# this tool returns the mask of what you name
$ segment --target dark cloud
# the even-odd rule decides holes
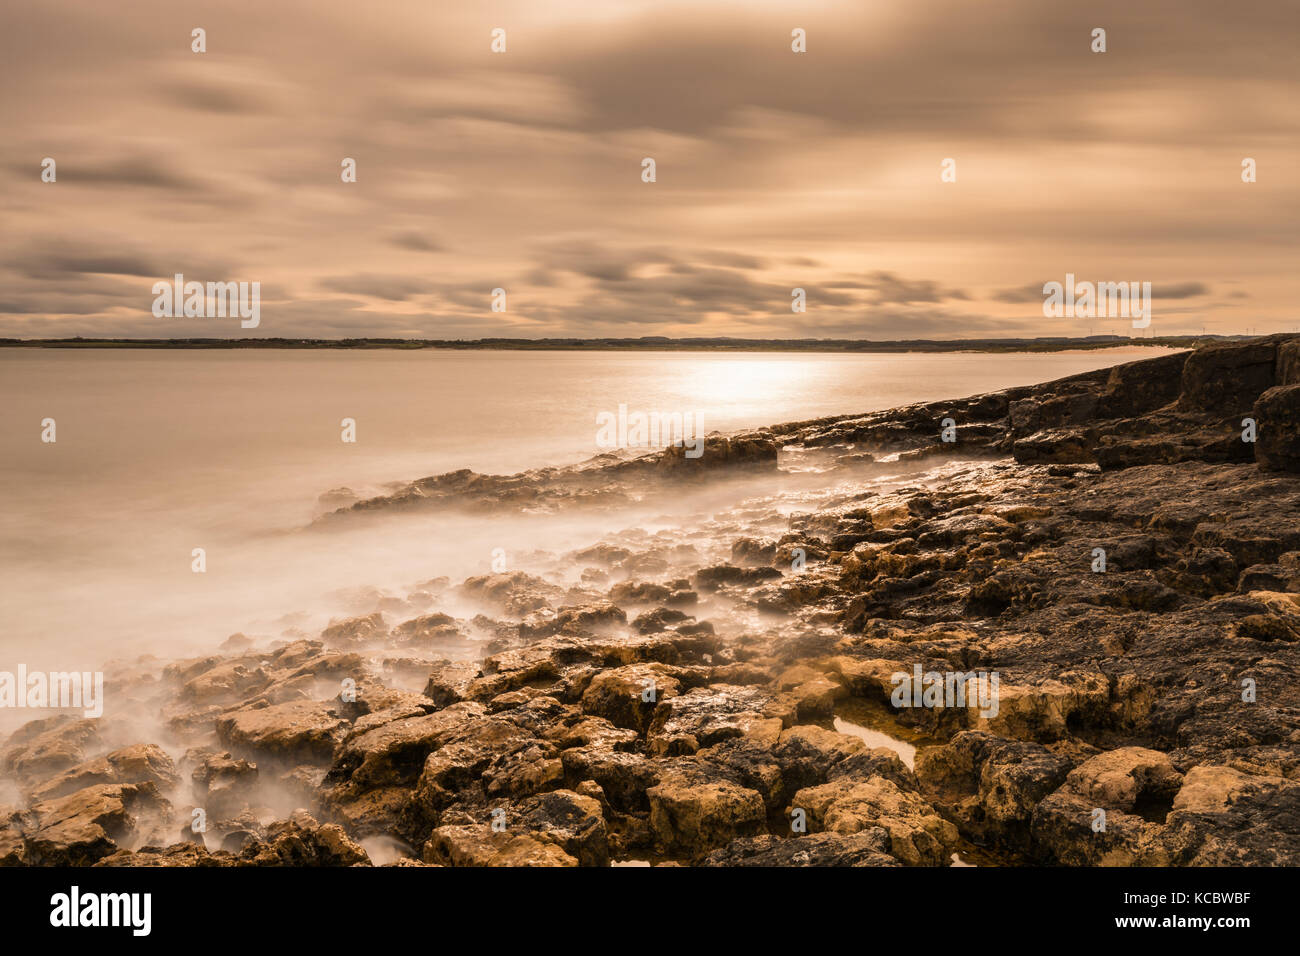
[[[417,278],[400,274],[386,275],[363,273],[324,278],[319,281],[319,287],[332,291],[393,301],[404,301],[430,291],[428,283]]]
[[[955,299],[968,299],[969,295],[960,289],[946,288],[933,280],[908,280],[889,272],[876,271],[870,275],[866,284],[869,289],[873,290],[873,301],[877,303],[909,304],[914,303],[935,303]]]
[[[413,230],[409,230],[392,234],[388,238],[388,242],[397,247],[413,251],[434,252],[439,252],[443,250],[442,245],[421,232]]]

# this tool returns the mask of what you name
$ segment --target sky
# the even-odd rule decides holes
[[[0,337],[578,337],[705,336],[891,339],[1130,334],[1126,319],[1043,316],[1043,283],[1066,279],[1152,283],[1152,334],[1300,331],[1296,261],[1300,224],[1299,5],[1293,0],[1097,2],[906,0],[612,0],[163,2],[40,2],[0,11]],[[260,326],[245,331],[236,319],[154,317],[154,283],[179,273],[192,282],[259,282]],[[792,312],[792,289],[805,289],[807,311]],[[1242,182],[1243,159],[1255,159],[1256,182]],[[792,51],[792,30],[805,31],[807,52]],[[343,159],[356,160],[356,182],[343,182]],[[206,53],[192,51],[194,28],[205,30]],[[1093,29],[1105,29],[1106,52],[1093,52]],[[493,30],[505,30],[505,52],[493,52]],[[42,181],[45,158],[55,160],[55,182]],[[644,159],[654,159],[655,182],[643,182]],[[493,289],[505,289],[504,311],[493,311]]]

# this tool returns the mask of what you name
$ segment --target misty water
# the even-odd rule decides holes
[[[486,573],[497,547],[522,563],[538,549],[558,554],[630,528],[703,520],[716,501],[682,501],[676,513],[512,516],[428,514],[378,518],[329,533],[300,533],[322,509],[318,496],[341,485],[368,496],[393,483],[462,468],[495,474],[577,462],[598,453],[596,415],[625,403],[631,411],[693,412],[705,431],[724,431],[947,398],[1042,381],[1155,354],[1161,350],[1135,349],[1037,354],[820,354],[366,351],[201,351],[0,349],[0,486],[5,504],[0,522],[0,669],[96,670],[104,660],[150,652],[166,659],[208,652],[234,631],[265,639],[315,635],[331,617],[372,610],[384,594],[402,595],[429,578]],[[41,442],[42,419],[56,419],[57,442]],[[356,420],[357,442],[341,441],[341,419]],[[190,570],[194,548],[206,550],[207,573]]]

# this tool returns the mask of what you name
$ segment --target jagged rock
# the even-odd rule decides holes
[[[889,832],[880,826],[868,830],[852,834],[816,833],[793,838],[781,838],[768,834],[735,840],[726,847],[711,853],[701,862],[702,866],[716,867],[723,866],[796,867],[817,866],[899,866],[899,861],[888,853]]]
[[[256,758],[292,764],[304,762],[325,762],[332,759],[336,747],[342,740],[348,725],[346,721],[336,716],[330,705],[313,701],[294,701],[262,708],[239,710],[216,721],[216,732],[223,745],[238,753],[245,753]]]
[[[119,843],[133,837],[147,819],[165,816],[171,808],[153,783],[135,784],[104,784],[88,787],[66,796],[35,804],[31,810],[32,822],[27,828],[25,836],[27,862],[36,865],[76,866],[88,865],[115,852]]]
[[[726,739],[745,735],[753,726],[765,719],[765,709],[772,701],[771,695],[752,688],[718,684],[690,690],[684,694],[664,697],[656,709],[647,731],[647,747],[651,753],[661,755],[688,754]]]
[[[434,829],[423,849],[423,858],[426,863],[454,866],[562,867],[578,865],[578,860],[566,853],[556,844],[538,839],[528,834],[517,834],[506,831],[494,831],[489,824],[445,826]]]
[[[956,734],[947,745],[921,749],[916,756],[916,776],[939,808],[970,838],[985,845],[1000,845],[1023,853],[1029,849],[1029,827],[1036,805],[1062,785],[1075,763],[1068,757],[1053,753],[1040,744],[1000,738],[984,732],[966,731]]]
[[[864,780],[842,777],[828,783],[798,791],[791,800],[791,810],[801,809],[806,812],[811,830],[822,830],[842,834],[853,834],[879,827],[889,833],[888,853],[906,865],[946,866],[958,838],[957,828],[941,817],[917,793],[901,789],[894,781],[879,776]]]
[[[0,755],[0,769],[22,780],[45,780],[85,761],[86,749],[101,745],[100,724],[90,719],[78,720],[63,715],[30,722],[11,735]]]
[[[1262,392],[1275,384],[1277,353],[1275,343],[1266,341],[1257,343],[1209,345],[1198,349],[1189,355],[1183,368],[1179,405],[1186,409],[1231,416],[1248,411]]]
[[[357,648],[381,641],[387,635],[388,629],[383,614],[377,612],[369,615],[333,622],[321,632],[321,639],[328,646],[338,648]]]
[[[663,702],[678,695],[681,685],[670,669],[655,663],[629,665],[600,672],[592,679],[582,696],[582,712],[605,718],[615,725],[644,733],[649,726],[657,707]]]
[[[729,843],[738,837],[755,835],[763,830],[767,813],[761,794],[716,775],[712,777],[676,766],[663,772],[658,783],[647,791],[650,808],[650,824],[657,842],[665,852],[689,856],[699,856]]]
[[[138,744],[109,753],[105,756],[77,765],[32,790],[30,796],[33,802],[46,801],[65,796],[87,787],[100,784],[128,783],[135,784],[151,782],[163,792],[175,786],[180,778],[170,757],[154,744]]]
[[[1255,457],[1261,469],[1278,472],[1300,472],[1300,384],[1270,388],[1262,393],[1255,402],[1253,413],[1257,426]]]

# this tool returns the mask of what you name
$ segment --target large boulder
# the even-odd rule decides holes
[[[1260,395],[1254,406],[1253,415],[1257,424],[1257,438],[1255,448],[1256,461],[1262,470],[1273,471],[1300,472],[1300,384],[1274,386]]]
[[[1112,368],[1098,403],[1098,411],[1102,416],[1119,418],[1141,415],[1174,402],[1179,396],[1182,373],[1189,353],[1181,352],[1171,355],[1125,364]]]
[[[171,757],[154,744],[138,744],[78,765],[37,787],[31,794],[32,801],[43,801],[65,796],[87,787],[100,784],[152,782],[164,791],[173,787],[180,781]]]
[[[674,768],[664,772],[658,784],[647,791],[650,807],[650,824],[657,843],[667,853],[698,856],[724,846],[739,837],[757,835],[765,829],[766,809],[761,793],[715,775],[701,773],[698,767]]]
[[[792,799],[790,812],[801,809],[806,812],[810,828],[842,834],[853,834],[879,827],[889,834],[888,854],[906,865],[942,866],[947,864],[958,840],[957,827],[939,816],[935,809],[916,793],[899,787],[893,780],[877,777],[862,780],[851,777],[842,777],[822,785],[801,790]]]
[[[216,732],[223,745],[236,753],[292,765],[301,762],[329,762],[333,757],[335,748],[345,735],[349,722],[340,718],[329,704],[312,701],[294,701],[261,708],[242,709],[216,721]]]
[[[1277,349],[1276,383],[1280,386],[1289,385],[1300,385],[1300,338],[1294,338],[1280,343]]]
[[[1190,354],[1183,368],[1180,406],[1186,410],[1232,416],[1249,410],[1259,395],[1275,384],[1277,343],[1265,341],[1242,344],[1218,344],[1204,347]]]
[[[27,862],[37,865],[74,866],[88,865],[117,851],[119,842],[132,839],[148,822],[166,817],[171,808],[152,782],[139,784],[103,784],[89,787],[63,797],[35,804],[31,812],[35,819],[26,836]]]

